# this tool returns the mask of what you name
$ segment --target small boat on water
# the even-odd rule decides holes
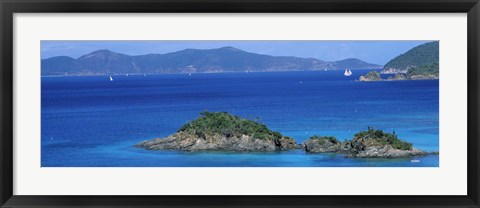
[[[111,81],[113,81],[113,79],[111,75],[109,77],[110,82]]]
[[[352,74],[352,72],[348,69],[346,69],[344,73],[344,76],[351,76]]]

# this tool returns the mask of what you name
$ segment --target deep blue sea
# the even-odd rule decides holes
[[[42,77],[41,141],[41,167],[419,167],[439,167],[439,155],[429,155],[424,157],[396,159],[362,159],[346,158],[340,154],[310,154],[300,150],[281,152],[263,153],[151,151],[133,147],[139,141],[168,136],[175,132],[183,124],[196,118],[203,111],[225,111],[246,118],[260,118],[269,128],[302,142],[314,135],[336,136],[339,140],[350,139],[357,132],[372,127],[390,132],[394,131],[400,138],[413,143],[414,147],[427,151],[439,151],[439,80],[367,82],[353,81],[369,70],[354,70],[352,77],[345,77],[342,70],[331,71],[247,73],[188,74],[113,76],[114,81],[110,82],[108,76],[60,77]]]

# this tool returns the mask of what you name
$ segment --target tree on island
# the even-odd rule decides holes
[[[393,148],[403,150],[412,150],[413,145],[410,143],[399,139],[395,132],[391,133],[387,133],[381,130],[376,130],[372,127],[368,127],[368,130],[359,132],[354,135],[354,140],[357,139],[361,139],[374,141],[374,145],[391,145]]]

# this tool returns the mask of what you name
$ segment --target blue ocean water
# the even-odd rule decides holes
[[[302,142],[314,134],[335,136],[340,140],[351,139],[354,134],[370,126],[390,132],[395,131],[400,138],[413,143],[414,147],[427,151],[439,151],[439,80],[367,82],[356,82],[360,74],[365,74],[369,70],[356,70],[351,78],[343,76],[343,71],[331,71],[249,73],[187,74],[113,76],[114,81],[110,82],[108,76],[62,77],[42,77],[41,144],[41,167],[418,167],[439,167],[439,154],[415,158],[389,159],[362,159],[346,158],[340,154],[309,154],[301,150],[267,153],[193,152],[169,151],[150,151],[134,147],[140,141],[173,134],[182,124],[194,119],[203,111],[225,111],[246,118],[260,118],[269,128]]]

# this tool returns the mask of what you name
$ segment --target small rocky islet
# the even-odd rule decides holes
[[[358,132],[351,140],[339,141],[334,137],[330,136],[313,136],[303,143],[299,144],[292,138],[271,130],[259,122],[238,117],[225,112],[205,112],[201,113],[200,117],[184,125],[175,133],[164,138],[159,138],[143,141],[135,145],[135,146],[149,150],[164,150],[199,151],[255,152],[262,152],[285,151],[296,149],[302,149],[309,153],[339,153],[343,154],[347,157],[358,158],[394,158],[426,155],[427,153],[419,149],[413,148],[412,144],[399,139],[395,133],[386,133],[380,130],[376,130],[370,127],[365,131]]]
[[[302,144],[306,152],[317,153],[344,153],[347,157],[360,158],[393,158],[417,156],[426,155],[427,153],[419,149],[413,148],[412,144],[398,138],[395,133],[387,133],[380,130],[376,130],[370,127],[369,127],[367,131],[362,131],[355,134],[352,140],[346,140],[343,142],[338,141],[335,137],[329,136],[313,136]]]

